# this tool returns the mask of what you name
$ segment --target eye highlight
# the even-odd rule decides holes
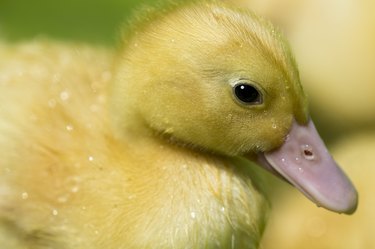
[[[262,104],[263,100],[261,92],[254,86],[248,83],[237,83],[233,88],[233,92],[235,96],[235,97],[240,103],[248,105],[255,105]]]

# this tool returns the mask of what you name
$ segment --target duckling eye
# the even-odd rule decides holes
[[[234,86],[234,93],[237,99],[241,102],[248,105],[256,104],[260,104],[263,102],[261,93],[253,86],[249,84],[245,83],[241,83]]]

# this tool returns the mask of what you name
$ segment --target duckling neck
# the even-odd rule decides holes
[[[239,159],[208,153],[204,151],[185,146],[159,134],[146,124],[140,116],[130,108],[126,108],[125,116],[114,118],[115,124],[115,134],[123,147],[121,154],[124,162],[120,165],[129,181],[125,186],[129,208],[134,212],[132,216],[127,218],[130,227],[134,227],[135,231],[129,231],[133,235],[140,235],[139,241],[152,244],[157,248],[171,248],[167,241],[145,241],[144,231],[153,234],[168,234],[182,245],[191,245],[195,248],[217,247],[222,248],[251,248],[258,243],[265,223],[266,210],[268,206],[256,183],[256,178],[252,178],[252,174],[248,169],[248,165]],[[142,224],[155,224],[151,227],[142,227]],[[160,236],[151,236],[147,238],[160,238]],[[145,219],[141,223],[139,219]]]
[[[152,136],[150,131],[146,136],[138,134],[130,134],[133,130],[127,130],[123,138],[129,140],[124,142],[128,151],[125,155],[133,161],[126,165],[126,171],[131,172],[127,177],[133,181],[127,188],[128,195],[131,197],[129,203],[134,211],[148,210],[136,216],[146,220],[144,222],[128,221],[137,224],[137,230],[133,234],[144,234],[143,231],[157,234],[161,231],[165,234],[169,234],[185,245],[189,244],[196,248],[205,248],[211,242],[221,248],[229,247],[234,239],[239,246],[234,248],[254,248],[247,245],[249,243],[257,244],[263,227],[266,203],[262,195],[254,185],[248,172],[242,170],[234,159],[210,154],[177,145],[166,140],[162,137]],[[160,248],[167,248],[171,246],[158,240],[153,244],[161,244]],[[154,224],[153,228],[147,227],[141,228],[139,224]],[[163,220],[162,224],[157,220]]]

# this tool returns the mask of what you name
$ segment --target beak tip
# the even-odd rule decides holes
[[[337,195],[342,197],[338,198],[332,198],[332,196],[328,199],[327,200],[327,195],[325,198],[319,199],[320,201],[315,200],[318,206],[321,207],[325,208],[336,213],[350,215],[355,213],[358,207],[358,193],[356,189],[351,183],[348,179],[349,186],[345,187],[342,192]]]
[[[354,188],[354,193],[352,199],[353,200],[348,203],[350,203],[349,207],[344,211],[346,212],[342,212],[348,215],[354,214],[358,207],[358,194],[356,190]]]

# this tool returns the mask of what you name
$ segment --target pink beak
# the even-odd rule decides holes
[[[311,119],[306,126],[301,125],[293,121],[292,127],[283,144],[277,149],[273,151],[259,154],[259,162],[263,167],[280,176],[289,182],[302,192],[307,197],[319,206],[323,207],[332,211],[349,214],[353,213],[357,207],[358,197],[357,192],[352,183],[330,155],[318,133]]]

